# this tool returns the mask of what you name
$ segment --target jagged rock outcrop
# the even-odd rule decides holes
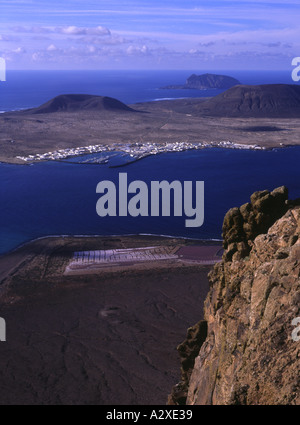
[[[246,257],[249,253],[251,249],[253,240],[261,233],[266,233],[270,226],[274,224],[276,220],[284,214],[288,208],[287,202],[288,198],[288,190],[284,186],[274,190],[273,192],[266,191],[255,192],[251,197],[251,202],[243,205],[239,208],[233,208],[229,210],[225,216],[223,226],[223,245],[225,250],[224,259],[229,261],[233,259],[236,260]]]
[[[180,356],[181,362],[181,382],[174,386],[172,393],[169,397],[168,402],[169,405],[185,405],[187,397],[189,383],[191,374],[193,370],[195,359],[198,355],[199,351],[207,336],[207,321],[200,321],[195,325],[187,330],[187,337],[185,341],[177,347],[178,352]]]
[[[300,315],[300,202],[287,202],[287,188],[281,187],[272,192],[256,192],[251,198],[251,202],[238,209],[231,210],[225,217],[223,230],[225,253],[222,262],[216,265],[210,273],[211,288],[205,303],[204,313],[207,324],[207,337],[195,359],[193,370],[188,381],[187,404],[216,405],[257,405],[300,404],[300,379],[299,375],[300,343],[293,340],[292,335],[293,330],[292,321]],[[177,404],[176,396],[168,400]],[[236,245],[232,251],[232,244]]]

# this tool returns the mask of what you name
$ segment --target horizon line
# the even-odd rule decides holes
[[[7,72],[16,71],[21,71],[19,72],[28,71],[37,71],[60,72],[87,72],[91,71],[95,72],[104,71],[117,71],[122,72],[126,71],[129,72],[133,71],[140,72],[160,72],[164,71],[168,72],[172,71],[173,72],[191,72],[195,71],[195,68],[185,69],[180,69],[168,68],[162,69],[158,68],[152,69],[144,69],[146,68],[136,69],[134,68],[130,69],[126,68],[122,69],[111,68],[91,69],[48,69],[44,68],[38,69],[26,69],[12,68],[6,70]],[[272,69],[238,69],[227,68],[221,69],[214,69],[216,70],[210,68],[206,69],[200,69],[196,72],[221,72],[226,71],[241,72],[239,71],[246,72],[268,72],[272,73],[277,72],[290,72],[292,68]]]

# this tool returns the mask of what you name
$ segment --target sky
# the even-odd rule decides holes
[[[243,0],[198,1],[192,0],[0,0],[0,56],[6,60],[7,69],[144,69],[173,69],[177,70],[192,69],[222,70],[227,69],[256,70],[284,70],[291,69],[292,58],[300,56],[300,38],[299,22],[300,0],[275,1]]]

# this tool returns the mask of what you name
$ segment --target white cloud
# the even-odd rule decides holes
[[[48,46],[47,50],[48,52],[52,52],[57,50],[57,47],[53,44],[52,44]]]
[[[141,47],[139,47],[131,45],[131,46],[128,47],[127,50],[128,55],[149,55],[150,53],[150,52],[149,48],[145,45],[144,45]]]
[[[55,27],[47,26],[33,26],[29,27],[25,26],[16,26],[11,29],[15,32],[20,33],[43,34],[63,34],[73,36],[81,35],[108,36],[112,34],[109,29],[105,27],[101,26],[93,27],[66,26]]]
[[[26,51],[23,47],[19,47],[11,51],[14,53],[19,54],[27,53],[26,52]]]
[[[113,34],[112,34],[108,37],[100,37],[88,35],[81,37],[79,37],[76,41],[79,43],[87,44],[108,45],[119,45],[132,43],[133,41],[117,35]]]
[[[11,28],[12,31],[16,33],[25,33],[40,34],[44,34],[48,33],[48,34],[53,32],[53,28],[50,27],[36,26],[27,27],[29,26],[24,26],[18,25],[20,26],[15,26]]]
[[[90,28],[74,26],[70,26],[66,27],[59,27],[57,28],[57,32],[64,34],[71,35],[98,35],[96,36],[110,35],[111,33],[109,29],[105,27],[101,26],[94,27]]]
[[[0,34],[0,41],[9,42],[15,41],[19,41],[20,39],[18,37],[3,35]]]

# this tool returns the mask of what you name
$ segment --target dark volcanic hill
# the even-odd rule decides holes
[[[231,88],[225,92],[200,104],[197,111],[202,115],[232,117],[241,117],[274,118],[278,117],[283,118],[293,118],[300,117],[300,86],[283,84],[272,84],[268,85],[259,85],[255,86],[239,85]]]
[[[238,80],[234,78],[229,76],[210,74],[197,75],[193,74],[187,80],[185,85],[189,88],[200,89],[212,88],[223,89],[227,89],[240,84]]]
[[[114,98],[92,95],[72,94],[70,95],[61,95],[54,98],[42,105],[36,108],[25,111],[25,113],[38,114],[61,112],[93,111],[129,111],[133,112],[135,111],[123,103]]]
[[[211,74],[205,73],[207,74],[200,75],[192,74],[186,81],[185,85],[174,85],[163,87],[161,89],[196,89],[200,90],[209,89],[228,89],[236,85],[242,84],[238,80],[232,77],[223,75]]]

